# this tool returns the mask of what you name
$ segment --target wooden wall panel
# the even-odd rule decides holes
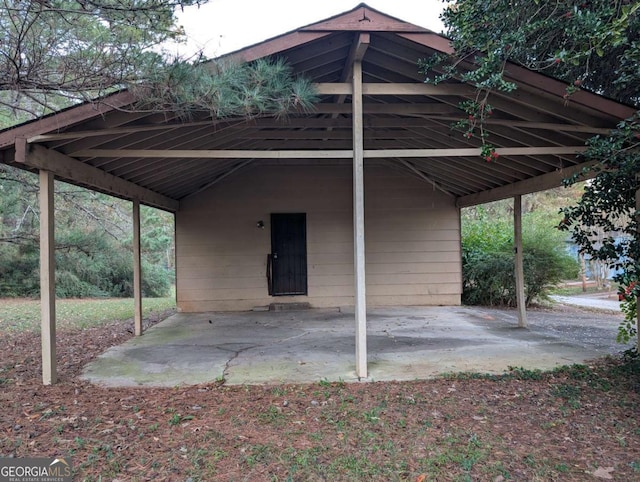
[[[176,216],[177,297],[179,309],[183,311],[244,310],[274,302],[307,301],[317,307],[353,305],[353,281],[352,187],[350,166],[271,166],[251,169],[241,172],[208,190],[181,202],[181,209]],[[365,216],[368,301],[370,305],[460,304],[461,270],[458,211],[453,200],[418,179],[381,167],[365,167]],[[270,213],[290,213],[303,212],[307,214],[308,296],[269,297],[267,293],[266,258],[270,250]],[[264,230],[257,227],[257,221],[264,221]]]

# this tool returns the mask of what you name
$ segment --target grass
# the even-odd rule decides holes
[[[21,431],[0,433],[0,449],[22,456],[32,450],[31,441],[38,447],[54,447],[62,453],[71,453],[78,468],[78,480],[135,480],[139,478],[165,480],[253,480],[294,481],[311,480],[432,481],[585,480],[609,459],[616,460],[615,480],[636,480],[640,465],[637,454],[640,432],[636,419],[638,362],[630,362],[625,365],[599,366],[574,365],[543,372],[514,368],[505,378],[442,378],[426,381],[369,384],[317,383],[305,385],[188,387],[171,389],[126,389],[119,391],[83,388],[68,405],[59,403],[70,395],[65,387],[52,387],[38,396],[47,398],[34,404],[32,388],[15,387],[29,397],[15,412],[25,426]],[[318,389],[330,393],[326,403],[314,405]],[[82,421],[101,398],[97,405],[100,417]],[[626,398],[629,406],[620,411],[614,400]],[[51,391],[61,388],[57,403],[50,403]],[[189,412],[196,404],[199,408],[192,416]],[[447,391],[455,381],[456,392]],[[16,435],[24,445],[16,447]],[[282,405],[284,395],[290,403]]]
[[[553,295],[564,296],[576,296],[588,294],[609,293],[617,293],[617,285],[613,283],[610,288],[599,289],[594,285],[588,285],[585,291],[580,284],[573,284],[571,285],[561,285],[554,287],[549,290],[549,294]]]
[[[0,392],[15,394],[14,402],[3,403],[4,418],[21,429],[0,431],[0,452],[26,456],[37,450],[53,450],[73,456],[79,480],[149,479],[168,480],[370,480],[374,481],[587,480],[598,466],[608,467],[607,460],[616,460],[614,480],[636,480],[640,471],[640,427],[635,416],[640,406],[640,358],[618,363],[562,366],[546,372],[513,366],[505,374],[453,373],[428,381],[357,384],[320,380],[307,385],[185,387],[169,389],[138,389],[107,390],[86,386],[69,393],[69,383],[37,390],[31,384],[16,383],[24,367],[23,358],[0,362]],[[64,327],[72,329],[131,318],[134,304],[130,299],[100,299],[96,300],[59,300],[58,313]],[[38,330],[39,307],[38,300],[0,300],[0,330]],[[173,298],[144,299],[145,313],[173,308]]]
[[[60,299],[56,301],[56,309],[57,325],[59,329],[79,329],[102,325],[114,321],[130,319],[134,316],[134,301],[130,298],[102,298],[100,299]],[[0,332],[5,331],[17,332],[24,331],[40,331],[40,302],[36,299],[21,299],[2,298],[0,302]],[[175,299],[173,295],[165,298],[143,298],[143,310],[144,316],[148,316],[152,313],[165,311],[175,307]]]

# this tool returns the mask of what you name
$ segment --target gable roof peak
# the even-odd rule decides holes
[[[402,32],[407,33],[411,32],[418,33],[431,32],[431,30],[418,26],[375,9],[364,3],[360,3],[350,10],[312,24],[299,28],[298,31],[337,31]]]

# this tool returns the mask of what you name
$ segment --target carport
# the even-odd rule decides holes
[[[195,113],[187,123],[175,115],[135,111],[133,95],[125,91],[0,132],[0,162],[39,172],[41,185],[41,280],[43,383],[56,382],[53,178],[57,178],[133,201],[136,319],[135,334],[142,334],[140,278],[139,207],[142,202],[177,214],[177,303],[181,311],[241,310],[273,301],[284,303],[306,302],[315,307],[355,305],[355,375],[367,378],[367,305],[460,305],[459,208],[514,197],[517,281],[523,299],[520,239],[520,196],[554,187],[586,166],[579,156],[589,136],[606,133],[634,109],[581,90],[565,100],[566,84],[514,65],[507,65],[506,77],[519,86],[515,93],[495,92],[489,99],[493,112],[485,126],[500,158],[488,163],[480,157],[480,140],[451,129],[451,124],[467,117],[459,103],[476,97],[476,87],[452,80],[436,85],[425,84],[417,62],[438,53],[452,53],[447,38],[360,4],[352,10],[230,54],[229,58],[246,62],[269,56],[285,59],[295,73],[312,79],[321,98],[312,112],[294,112],[287,118],[215,119],[208,113]],[[274,249],[274,226],[282,213],[300,221],[304,256],[295,259],[300,281],[273,294],[274,276],[264,279],[264,268],[274,268],[280,261]],[[255,233],[266,226],[271,227],[271,253],[268,239]],[[520,325],[526,325],[524,306],[520,302]],[[353,240],[343,239],[347,223]]]

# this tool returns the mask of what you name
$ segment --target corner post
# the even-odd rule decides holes
[[[360,378],[367,378],[367,323],[366,300],[365,261],[364,212],[364,173],[363,162],[364,158],[363,135],[362,75],[362,64],[360,60],[355,60],[353,66],[353,95],[352,99],[353,113],[353,182],[354,246],[355,301],[356,343],[356,375]]]
[[[55,285],[55,244],[54,227],[55,223],[54,204],[54,176],[52,172],[40,169],[39,174],[40,234],[40,279],[41,325],[42,367],[42,378],[44,386],[57,383],[56,350],[56,316]]]
[[[514,240],[515,262],[515,274],[516,294],[518,314],[518,326],[521,328],[528,328],[526,308],[526,304],[524,278],[523,255],[522,236],[522,195],[515,195],[513,205],[514,213]]]
[[[134,328],[135,336],[142,336],[142,287],[141,278],[142,274],[141,263],[140,221],[140,203],[139,199],[133,199],[133,206],[133,280],[134,302]]]

